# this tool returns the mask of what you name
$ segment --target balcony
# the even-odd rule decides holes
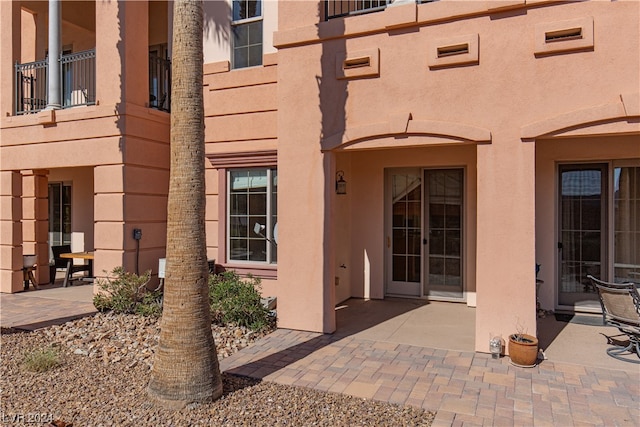
[[[63,55],[62,54],[58,62],[60,68],[61,84],[61,108],[67,108],[86,105],[95,105],[96,99],[96,82],[95,49]],[[17,115],[36,113],[45,109],[48,103],[48,59],[15,65],[16,96],[15,109]],[[163,111],[170,112],[171,66],[170,60],[150,55],[149,60],[149,107]]]
[[[327,0],[325,3],[325,15],[327,20],[330,19],[349,15],[372,12],[384,9],[389,4],[393,3],[393,0]]]
[[[352,15],[368,13],[383,10],[389,5],[401,2],[406,3],[410,2],[421,3],[425,3],[437,0],[325,0],[325,14],[326,20]]]
[[[60,56],[58,63],[60,68],[61,84],[61,108],[68,108],[83,105],[94,105],[96,88],[95,75],[95,49]],[[16,77],[16,115],[35,113],[45,109],[48,103],[48,63],[47,59],[29,63],[15,65]]]

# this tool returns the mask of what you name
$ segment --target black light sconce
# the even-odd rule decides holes
[[[336,194],[340,195],[344,195],[347,194],[346,187],[347,189],[347,183],[344,179],[344,171],[341,170],[336,172]]]

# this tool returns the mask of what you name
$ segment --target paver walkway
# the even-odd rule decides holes
[[[13,327],[28,330],[33,330],[54,324],[60,324],[70,320],[96,313],[96,309],[91,301],[92,288],[86,285],[81,287],[48,289],[44,291],[32,291],[13,294],[0,293],[0,327]]]
[[[451,351],[362,339],[354,336],[329,335],[281,329],[234,355],[221,361],[221,369],[230,373],[286,384],[415,406],[438,412],[433,426],[515,426],[640,426],[640,370],[628,372],[545,361],[535,368],[519,368],[510,364],[508,358],[493,359],[487,354]]]

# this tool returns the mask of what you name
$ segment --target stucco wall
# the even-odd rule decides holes
[[[342,200],[324,192],[334,184],[341,151],[351,150],[350,192],[354,195],[350,202],[352,245],[382,248],[381,234],[369,236],[359,224],[381,224],[382,167],[410,165],[416,161],[407,147],[421,146],[429,165],[446,165],[450,161],[435,146],[471,142],[477,190],[476,215],[475,289],[477,293],[476,349],[487,351],[489,333],[507,335],[520,323],[531,333],[536,329],[534,265],[537,259],[536,236],[547,225],[535,220],[536,144],[532,142],[554,118],[591,106],[615,102],[624,93],[638,93],[639,56],[627,54],[638,50],[638,10],[636,2],[588,2],[570,3],[536,2],[535,8],[524,2],[459,2],[445,1],[389,7],[383,12],[317,22],[317,4],[286,2],[280,5],[280,30],[274,37],[279,50],[278,87],[279,172],[283,197],[281,264],[279,275],[292,301],[285,306],[292,311],[282,322],[319,328],[320,310],[309,310],[309,306],[331,300],[337,268],[333,252],[342,238],[329,231],[335,223],[326,217],[341,210]],[[368,252],[372,274],[369,296],[376,296],[382,276],[380,256]],[[580,27],[580,40],[545,41],[557,31]],[[377,171],[364,160],[360,171],[357,162],[373,154],[357,154],[357,150],[377,150],[382,162]],[[438,56],[438,49],[458,46],[462,42],[469,51],[459,56]],[[369,57],[369,66],[344,70],[342,60]],[[361,246],[351,260],[360,276],[363,266]],[[638,158],[637,147],[627,144],[624,156]],[[632,110],[629,117],[636,115],[633,94],[625,104]],[[638,125],[631,119],[625,132],[638,132]],[[351,286],[357,290],[365,280],[352,278]],[[398,161],[393,157],[404,150],[408,153]],[[300,282],[309,284],[306,289],[297,289]],[[466,165],[470,161],[461,155],[459,161]]]
[[[206,202],[207,253],[209,259],[216,259],[216,263],[224,269],[235,269],[243,274],[250,273],[262,279],[262,291],[264,295],[275,296],[281,295],[281,290],[278,286],[277,270],[276,266],[246,265],[230,263],[226,258],[226,226],[225,222],[226,212],[225,196],[226,192],[226,182],[224,178],[227,168],[248,167],[254,166],[265,167],[276,167],[277,133],[277,54],[264,55],[264,66],[230,70],[228,61],[207,63],[204,67],[205,142],[208,159],[206,173]],[[263,164],[252,157],[256,153],[272,153],[273,163]]]

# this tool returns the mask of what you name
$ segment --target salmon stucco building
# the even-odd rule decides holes
[[[640,281],[640,3],[636,1],[594,1],[510,0],[496,1],[422,0],[320,1],[231,0],[205,1],[204,72],[208,255],[220,268],[261,277],[265,294],[277,296],[279,327],[331,333],[336,330],[335,305],[349,298],[417,298],[465,304],[475,313],[475,351],[488,351],[490,334],[509,335],[518,324],[535,335],[537,306],[555,310],[598,312],[599,303],[585,276],[589,274],[611,281]],[[120,265],[129,270],[156,270],[165,251],[170,109],[171,1],[75,1],[0,1],[0,132],[0,292],[21,291],[23,254],[37,254],[36,280],[49,282],[50,246],[69,243],[74,251],[93,250],[96,275]],[[133,229],[143,230],[141,240],[133,239]]]

